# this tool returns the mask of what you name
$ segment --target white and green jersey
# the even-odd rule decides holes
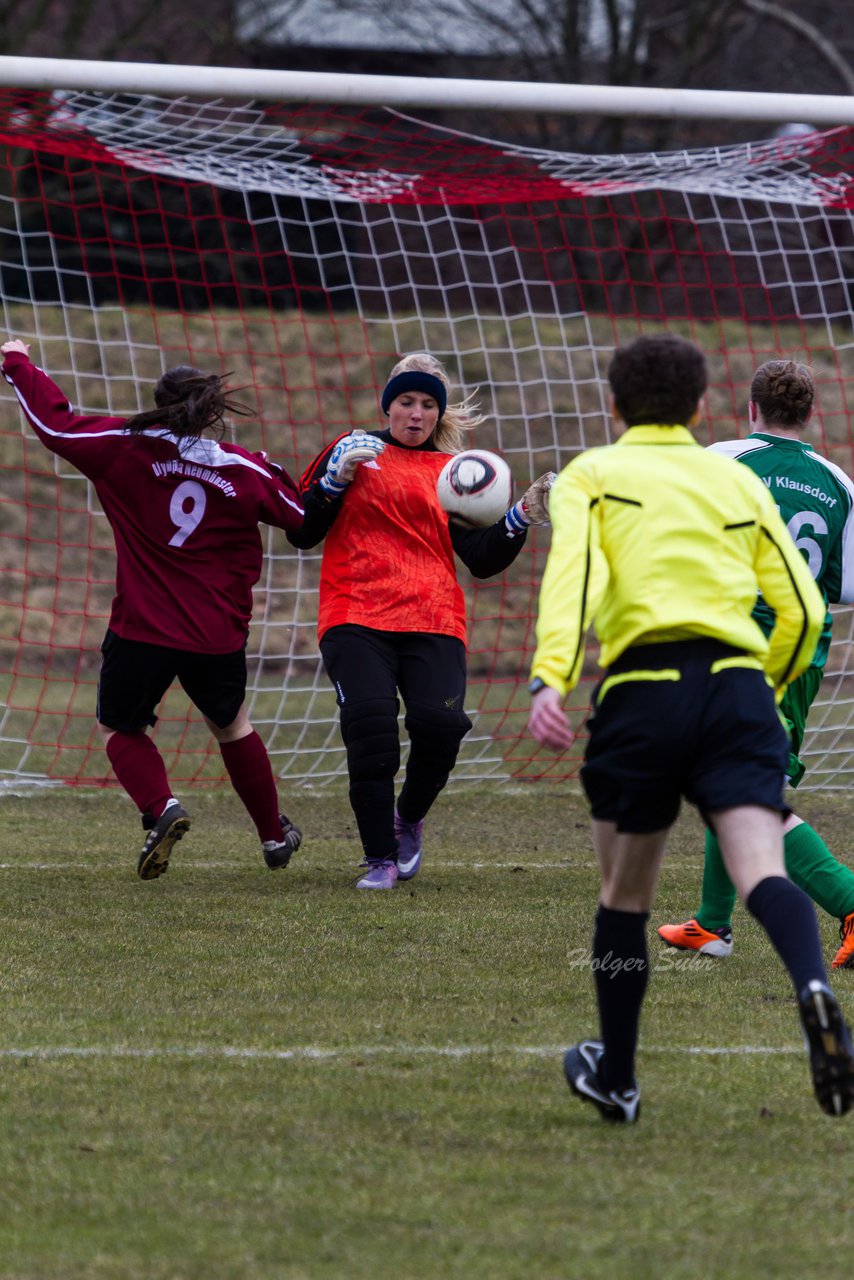
[[[854,484],[842,469],[819,455],[805,442],[767,433],[754,433],[742,440],[716,443],[709,448],[746,464],[760,477],[769,489],[796,545],[804,557],[827,603],[854,604]],[[824,667],[831,638],[831,615],[829,610],[812,666]],[[760,597],[753,615],[767,636],[773,630],[774,611]]]

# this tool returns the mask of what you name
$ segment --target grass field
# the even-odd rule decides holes
[[[854,1121],[825,1118],[813,1100],[788,983],[754,923],[738,909],[733,958],[716,962],[652,947],[653,966],[639,1065],[644,1111],[636,1128],[615,1130],[571,1097],[561,1077],[560,1049],[596,1026],[587,951],[597,891],[584,807],[571,785],[451,787],[430,817],[427,861],[417,880],[388,894],[356,894],[357,845],[344,793],[295,791],[287,805],[307,833],[303,849],[286,872],[267,873],[247,821],[231,795],[201,791],[188,798],[195,824],[164,879],[144,885],[133,875],[139,830],[128,802],[115,792],[60,792],[0,799],[0,861],[5,949],[0,1044],[0,1275],[6,1280],[149,1280],[388,1277],[403,1280],[631,1277],[694,1280],[699,1271],[735,1278],[810,1276],[843,1262],[854,1237],[846,1164]],[[675,832],[652,925],[695,909],[703,848],[699,823],[687,814]],[[852,809],[844,800],[806,795],[800,808],[845,853]],[[834,979],[849,1015],[854,1017],[854,973]],[[835,949],[835,922],[821,917],[827,954]]]

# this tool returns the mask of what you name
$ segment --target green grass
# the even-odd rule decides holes
[[[292,792],[288,808],[307,832],[304,847],[284,873],[266,872],[248,821],[230,794],[205,791],[186,796],[195,823],[164,879],[144,885],[133,874],[140,829],[120,794],[66,791],[0,800],[0,867],[5,955],[0,993],[0,1275],[6,1280],[104,1280],[426,1278],[696,1277],[698,1265],[738,1279],[815,1275],[818,1258],[839,1257],[853,1237],[845,1168],[851,1121],[823,1117],[812,1097],[789,985],[759,930],[739,908],[734,957],[719,963],[652,947],[653,968],[639,1061],[645,1111],[636,1129],[613,1129],[568,1094],[560,1070],[560,1047],[596,1028],[592,985],[586,959],[597,889],[585,809],[571,786],[451,786],[430,817],[427,861],[417,880],[386,895],[357,894],[352,888],[360,855],[345,795],[336,790]],[[696,907],[702,852],[700,824],[687,814],[676,829],[652,924],[683,917]],[[846,850],[852,809],[842,799],[806,796],[802,808],[834,848]],[[775,1049],[748,1055],[687,1054],[687,1046]],[[851,1016],[854,977],[844,972],[834,980]],[[835,923],[820,919],[827,954],[835,948]]]

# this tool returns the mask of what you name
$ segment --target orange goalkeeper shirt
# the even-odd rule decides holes
[[[436,495],[436,479],[450,455],[436,451],[411,449],[391,443],[375,462],[362,463],[345,493],[341,507],[325,540],[320,579],[318,633],[321,638],[331,626],[354,623],[382,631],[435,633],[454,636],[466,643],[466,615],[464,594],[458,582],[447,516]]]

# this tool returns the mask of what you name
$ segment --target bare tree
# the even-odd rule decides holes
[[[772,25],[777,25],[794,33],[796,38],[806,43],[831,73],[831,79],[838,78],[841,90],[854,95],[854,68],[849,60],[840,50],[834,40],[814,23],[790,9],[769,0],[738,0],[738,4],[747,11],[762,18],[767,18]],[[845,30],[850,30],[847,18]]]
[[[123,59],[144,61],[206,63],[218,52],[227,51],[231,60],[237,51],[233,37],[232,0],[206,0],[205,5],[176,5],[170,0],[25,0],[0,0],[0,50],[3,54],[104,60]]]
[[[363,48],[370,32],[387,57],[383,70],[430,75],[460,75],[571,83],[851,93],[854,88],[854,48],[845,6],[821,6],[811,0],[583,0],[433,0],[430,6],[390,5],[387,0],[304,0],[299,20],[312,26],[311,45],[322,48],[324,31],[330,32],[326,51],[330,70],[349,40]],[[537,122],[538,140],[550,145],[590,150],[667,144],[673,136],[673,123],[544,117]],[[300,23],[289,19],[287,7],[294,0],[243,0],[243,4],[268,15],[271,48],[276,47],[279,65],[292,64],[299,50]],[[507,136],[517,134],[521,124],[496,112],[489,124]],[[728,136],[739,136],[738,128],[727,124]]]

